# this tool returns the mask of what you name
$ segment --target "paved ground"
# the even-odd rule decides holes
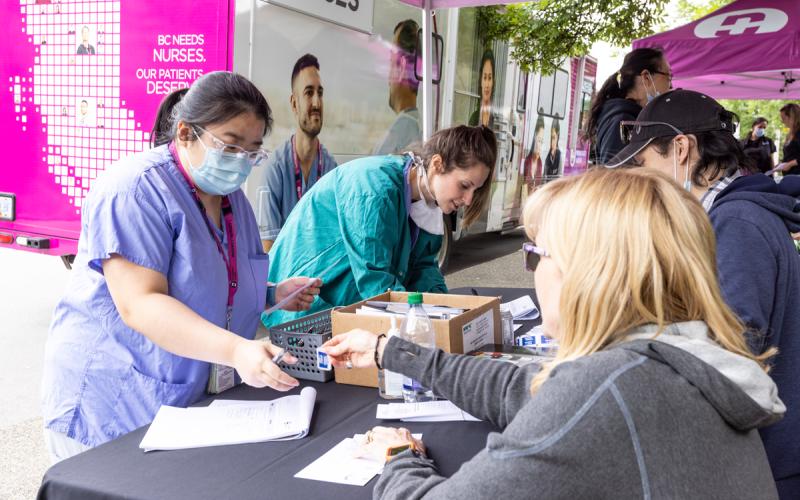
[[[42,369],[43,349],[52,312],[68,281],[70,274],[58,258],[0,249],[0,387],[4,388],[0,403],[0,500],[34,499],[48,462],[42,442],[42,425],[39,408],[39,391]],[[455,244],[446,280],[449,287],[478,286],[518,287],[533,286],[532,274],[523,272],[520,247],[524,237],[519,230],[505,235],[492,234],[469,237]]]

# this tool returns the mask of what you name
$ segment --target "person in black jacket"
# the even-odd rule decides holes
[[[800,162],[800,105],[793,103],[788,103],[780,109],[780,115],[782,123],[790,129],[783,146],[783,155],[782,162],[777,166],[775,170],[781,171],[786,174],[800,174],[800,169],[798,165]]]
[[[773,140],[766,136],[766,128],[768,124],[768,120],[763,117],[758,117],[752,123],[751,130],[744,139],[740,141],[742,148],[747,156],[754,160],[758,169],[762,172],[766,172],[772,169],[774,165],[771,155],[777,151]]]
[[[595,164],[604,164],[620,151],[625,146],[619,130],[620,122],[626,120],[634,120],[645,105],[652,99],[671,88],[672,75],[669,64],[661,50],[657,48],[640,48],[632,51],[626,55],[621,68],[607,79],[594,98],[591,108],[591,113],[585,134],[592,142],[590,153]]]

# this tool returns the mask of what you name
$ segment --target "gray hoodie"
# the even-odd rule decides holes
[[[530,382],[539,367],[530,364],[524,367],[426,349],[394,337],[389,340],[384,353],[384,367],[413,376],[466,411],[497,426],[503,432],[489,434],[486,447],[449,478],[439,476],[432,461],[404,452],[387,465],[374,490],[374,498],[410,499],[414,498],[591,499],[775,499],[777,494],[762,443],[756,429],[780,419],[785,409],[770,378],[752,361],[728,352],[709,340],[707,328],[703,321],[673,324],[654,339],[657,328],[651,324],[634,330],[622,344],[557,366],[535,396],[530,395]]]

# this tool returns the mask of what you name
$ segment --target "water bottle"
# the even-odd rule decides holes
[[[378,376],[379,396],[385,399],[403,399],[403,394],[402,390],[403,382],[403,376],[401,374],[384,369],[378,371]],[[390,317],[391,325],[391,329],[387,332],[385,342],[388,342],[391,337],[400,334],[400,330],[397,326],[397,319],[394,315]]]
[[[511,346],[515,345],[513,317],[510,309],[501,305],[500,310],[502,333],[502,341],[503,345]]]
[[[401,328],[401,338],[427,348],[435,348],[435,334],[433,326],[422,305],[422,293],[409,293],[408,298],[409,308]],[[431,390],[422,386],[417,380],[404,376],[402,391],[404,402],[409,403],[431,401],[435,399]]]

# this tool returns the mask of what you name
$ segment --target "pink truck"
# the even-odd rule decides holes
[[[65,263],[76,253],[82,202],[98,174],[112,161],[149,147],[149,134],[157,108],[164,95],[175,89],[185,87],[205,72],[232,67],[233,1],[172,0],[168,3],[112,0],[79,1],[61,0],[8,0],[0,3],[5,56],[0,61],[0,134],[8,149],[6,160],[0,168],[0,246],[65,257]]]

